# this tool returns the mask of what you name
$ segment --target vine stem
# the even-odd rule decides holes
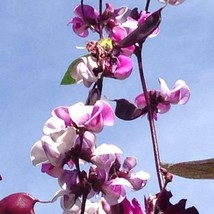
[[[147,13],[149,8],[150,2],[150,0],[147,0],[145,8],[145,10]]]
[[[156,132],[155,123],[153,118],[153,114],[151,106],[148,92],[145,78],[143,69],[142,54],[142,44],[138,45],[137,44],[135,50],[135,54],[137,58],[139,71],[141,83],[143,90],[147,107],[148,109],[148,115],[150,130],[152,141],[154,157],[156,170],[158,181],[159,186],[160,190],[162,190],[164,185],[163,177],[161,172],[160,161],[160,156],[159,152],[157,136]]]

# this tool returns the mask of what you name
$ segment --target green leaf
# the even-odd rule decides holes
[[[79,58],[75,60],[69,65],[69,66],[65,74],[64,75],[64,76],[61,82],[61,85],[68,85],[76,83],[75,78],[74,80],[71,76],[71,73],[73,69],[73,68],[79,59]]]
[[[214,158],[210,159],[200,160],[193,161],[183,162],[173,164],[167,163],[161,163],[161,167],[165,168],[165,169],[173,174],[186,178],[195,179],[214,179]]]

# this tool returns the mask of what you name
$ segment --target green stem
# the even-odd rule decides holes
[[[158,181],[159,186],[160,190],[162,190],[164,185],[163,182],[163,177],[161,171],[160,162],[160,158],[158,144],[157,137],[153,115],[152,108],[151,108],[149,96],[146,84],[143,68],[142,55],[142,45],[137,46],[136,44],[135,54],[137,58],[138,62],[139,72],[142,86],[144,94],[147,107],[148,111],[148,115],[150,130],[152,140],[153,150],[155,162],[156,170]]]

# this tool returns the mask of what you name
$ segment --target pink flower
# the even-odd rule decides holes
[[[161,93],[165,96],[165,101],[167,101],[172,104],[184,104],[189,100],[190,94],[190,90],[189,88],[183,80],[177,80],[172,90],[169,89],[166,83],[163,79],[159,78],[160,85],[161,89]]]
[[[77,127],[84,127],[88,130],[94,132],[101,132],[104,126],[104,125],[111,126],[114,124],[114,115],[113,111],[111,107],[107,102],[100,100],[98,100],[93,106],[89,105],[85,105],[82,103],[78,103],[74,105],[69,107],[69,114],[72,120]]]
[[[117,147],[113,145],[103,144],[99,146],[94,150],[94,151],[92,155],[91,162],[95,165],[100,168],[105,169],[106,175],[107,177],[108,175],[109,171],[116,159],[116,154],[122,154],[122,151]]]
[[[82,9],[81,4],[74,9],[74,13],[78,16],[71,19],[68,24],[73,24],[73,26],[72,27],[74,32],[81,37],[85,37],[88,36],[88,28],[93,27],[95,28],[96,24],[97,24],[98,12],[92,7],[88,5],[83,5],[83,9],[84,13],[82,13]]]
[[[122,177],[128,180],[132,186],[133,189],[135,190],[139,190],[143,188],[146,185],[147,181],[150,177],[150,175],[142,170],[136,173],[133,173],[133,169],[137,164],[137,159],[134,157],[127,157],[124,162],[123,165],[123,169],[118,173],[119,177]]]
[[[75,129],[71,128],[69,128],[64,132],[58,135],[58,136],[55,140],[55,141],[49,136],[43,136],[39,141],[34,144],[31,150],[31,160],[33,164],[34,165],[51,163],[50,164],[57,167],[62,165],[63,161],[65,157],[65,153],[69,151],[72,147],[74,144],[76,137],[76,133]]]
[[[68,106],[61,106],[52,110],[51,115],[52,113],[52,117],[46,121],[44,126],[43,129],[43,133],[46,135],[51,135],[53,138],[54,134],[58,135],[59,132],[64,131],[71,126],[71,119],[69,115],[68,108]]]
[[[173,104],[184,104],[189,100],[190,96],[190,90],[189,88],[183,80],[178,80],[175,84],[171,91],[170,89],[169,89],[166,83],[163,79],[159,78],[159,81],[161,89],[160,91],[152,90],[148,91],[148,96],[151,108],[152,108],[153,115],[154,119],[157,119],[157,113],[166,113],[170,108],[172,103]],[[144,92],[135,98],[135,102],[138,108],[147,108]]]
[[[71,127],[74,129],[83,128],[87,129],[88,131],[97,132],[101,132],[105,124],[107,126],[112,126],[114,123],[114,114],[112,108],[107,102],[102,100],[98,100],[94,105],[86,105],[80,102],[69,107],[70,106],[62,106],[55,108],[52,112],[52,118],[48,119],[44,126],[43,131],[45,135],[50,135],[52,139],[56,140],[57,139],[61,136],[62,132],[64,132]]]
[[[111,30],[114,26],[118,26],[122,24],[122,23],[126,21],[127,17],[130,16],[131,10],[127,7],[123,6],[117,9],[113,8],[111,4],[109,3],[107,3],[106,6],[106,8],[103,14],[103,18],[106,19],[106,23],[107,31]]]
[[[105,76],[114,78],[118,79],[123,80],[129,77],[132,71],[133,67],[133,62],[131,58],[124,55],[119,55],[116,59],[115,57],[115,62],[112,63],[108,66],[106,66]]]
[[[105,182],[102,186],[102,190],[104,194],[104,198],[108,204],[112,206],[120,203],[125,199],[126,195],[126,193],[125,186],[130,188],[132,187],[130,183],[126,179],[122,178],[116,178]]]
[[[63,172],[58,179],[59,184],[61,188],[61,189],[56,192],[52,200],[52,202],[56,201],[60,196],[61,198],[61,207],[64,209],[62,210],[67,210],[71,209],[74,205],[77,199],[81,194],[81,190],[76,188],[79,182],[79,179],[77,170],[71,170],[73,171],[65,170]]]
[[[128,34],[127,30],[122,26],[120,25],[118,26],[113,27],[111,31],[110,32],[109,37],[115,42],[119,42],[127,36]],[[122,53],[120,54],[123,54],[127,56],[131,56],[129,55],[133,54],[135,48],[133,44],[132,46],[125,48],[121,48],[120,52]]]

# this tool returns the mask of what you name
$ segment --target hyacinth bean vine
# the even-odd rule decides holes
[[[199,213],[195,207],[185,208],[186,200],[182,199],[176,204],[172,204],[170,200],[172,193],[166,190],[167,184],[172,181],[172,174],[165,169],[161,167],[160,157],[155,127],[155,122],[161,114],[168,112],[173,104],[185,104],[190,98],[190,89],[184,80],[177,80],[172,88],[168,87],[164,79],[159,78],[160,90],[150,89],[148,91],[143,68],[142,55],[143,43],[149,38],[155,37],[160,33],[161,14],[167,5],[179,5],[185,0],[158,0],[162,4],[160,8],[153,12],[149,12],[150,0],[146,1],[145,8],[133,9],[125,7],[116,8],[108,2],[103,10],[102,0],[99,0],[99,10],[81,1],[74,9],[74,15],[68,23],[77,37],[87,38],[86,49],[88,53],[72,61],[60,84],[65,85],[82,83],[86,87],[90,89],[85,103],[81,102],[75,103],[68,106],[58,106],[52,110],[50,118],[43,125],[43,136],[32,146],[31,153],[32,165],[41,165],[41,171],[57,179],[59,184],[59,189],[50,201],[46,202],[40,201],[25,193],[11,195],[0,201],[0,213],[34,213],[33,207],[36,202],[45,203],[53,203],[59,199],[64,214],[83,213],[92,214],[156,214],[160,213],[171,214],[176,213],[183,214],[188,213],[195,214]],[[143,188],[151,176],[143,170],[136,172],[137,158],[130,156],[121,161],[122,150],[116,145],[97,142],[97,135],[101,133],[105,126],[114,126],[116,116],[123,120],[134,120],[145,115],[148,120],[152,139],[154,157],[159,188],[158,193],[144,198],[144,205],[135,198],[129,201],[126,193],[127,188],[137,191]],[[133,102],[125,98],[109,100],[103,97],[103,83],[107,77],[121,81],[130,77],[134,67],[133,57],[136,57],[140,78],[139,82],[142,86],[142,92],[138,94]],[[97,41],[89,40],[92,33],[97,35]],[[111,100],[116,102],[115,111],[110,104]],[[18,204],[21,197],[23,204]]]

